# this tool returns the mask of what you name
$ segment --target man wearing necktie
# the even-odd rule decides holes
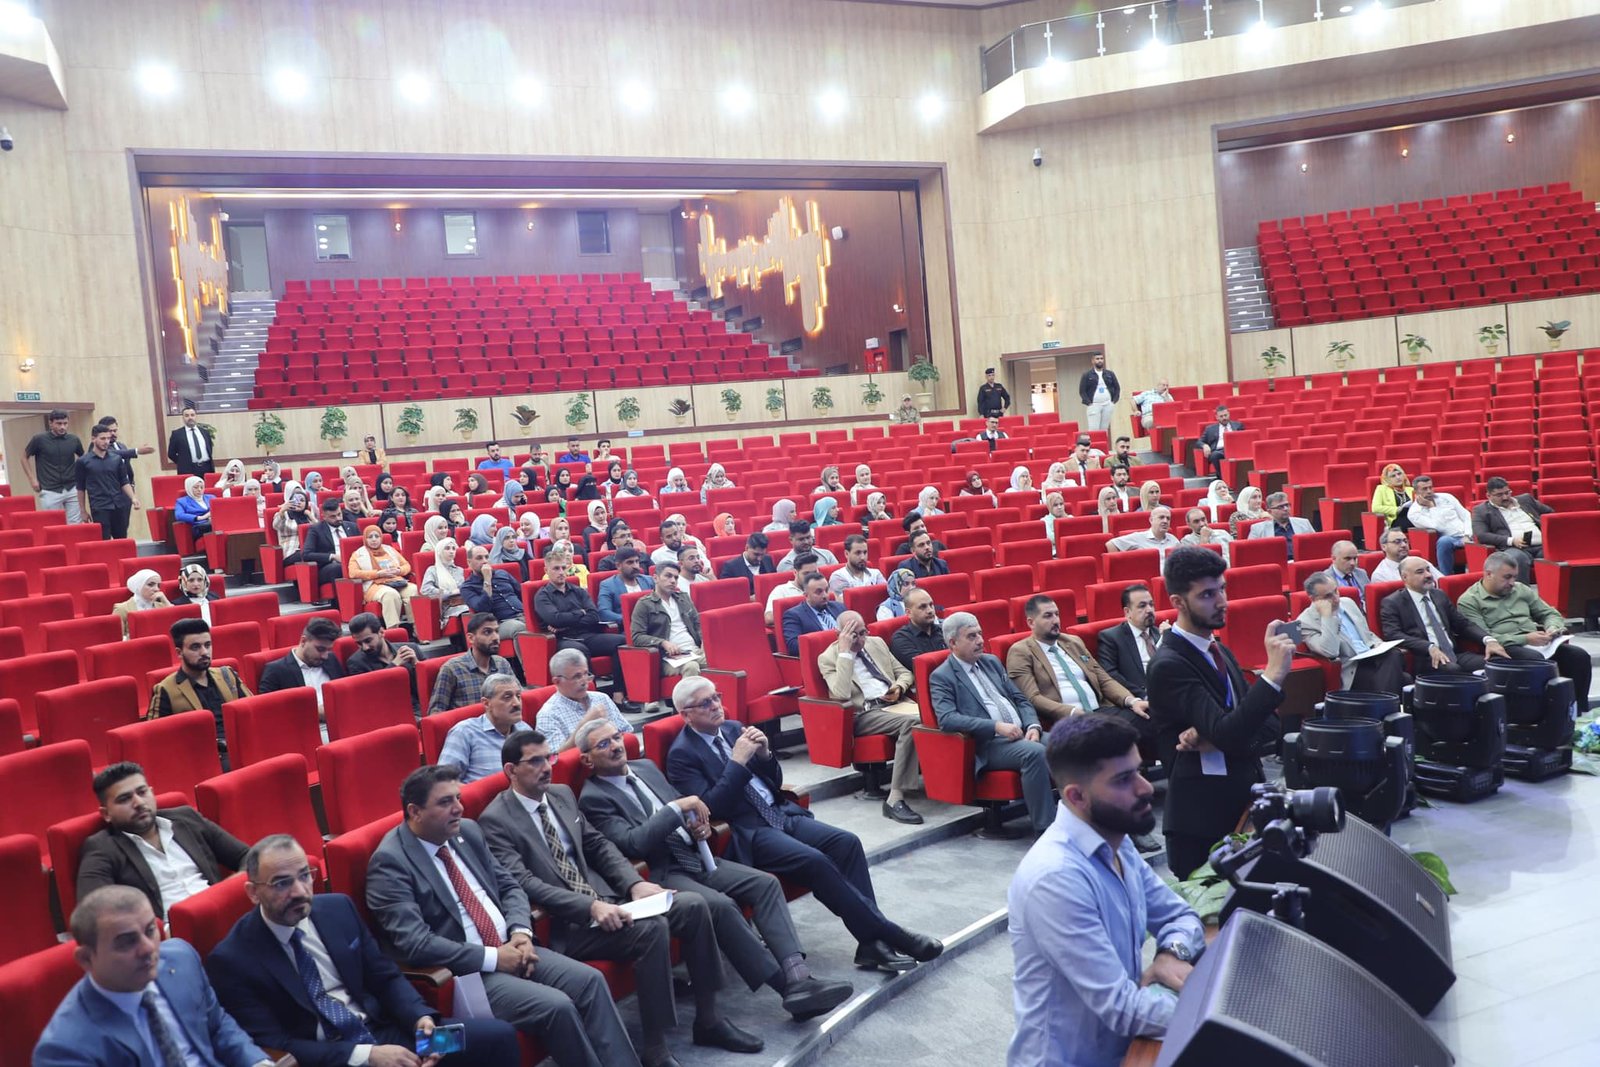
[[[166,457],[175,465],[177,473],[183,475],[201,475],[215,471],[213,443],[209,433],[198,424],[196,410],[192,404],[186,404],[182,410],[182,425],[171,432]]]
[[[1154,743],[1154,727],[1148,717],[1148,701],[1138,698],[1108,674],[1089,652],[1081,639],[1061,633],[1059,609],[1054,600],[1042,593],[1028,599],[1024,609],[1032,632],[1030,637],[1011,645],[1006,661],[1007,674],[1036,709],[1042,729],[1047,730],[1060,718],[1100,711],[1126,722],[1140,732],[1142,746]]]
[[[1298,619],[1305,648],[1314,654],[1341,664],[1341,687],[1348,690],[1399,694],[1410,679],[1404,672],[1403,654],[1398,647],[1379,655],[1353,660],[1379,643],[1379,639],[1372,634],[1356,598],[1342,595],[1334,579],[1324,572],[1312,575],[1303,585],[1310,602]]]
[[[1348,540],[1341,540],[1332,545],[1330,566],[1323,573],[1341,588],[1355,589],[1357,602],[1365,608],[1365,590],[1371,579],[1370,574],[1358,565],[1359,551],[1354,543]]]
[[[1041,726],[1032,704],[1007,675],[998,658],[983,652],[983,631],[976,617],[968,612],[954,612],[942,622],[949,655],[929,676],[929,697],[940,728],[970,735],[976,741],[976,770],[1015,770],[1020,771],[1026,808],[1035,833],[1043,833],[1055,819],[1055,795],[1045,757]]]
[[[785,612],[782,625],[785,647],[790,655],[799,655],[799,639],[803,634],[824,631],[836,631],[839,627],[838,619],[846,612],[842,605],[829,599],[827,580],[817,571],[806,576],[801,587],[805,602],[790,608]]]
[[[1380,615],[1384,635],[1401,641],[1401,647],[1412,654],[1415,673],[1419,676],[1435,672],[1469,673],[1482,669],[1486,657],[1507,657],[1508,653],[1498,640],[1468,619],[1437,586],[1430,563],[1422,556],[1407,556],[1399,568],[1405,587],[1388,595],[1381,604]],[[1485,655],[1462,650],[1462,646],[1470,642],[1482,643]]]
[[[1283,699],[1282,687],[1291,667],[1294,644],[1271,623],[1265,636],[1266,664],[1255,683],[1249,685],[1235,658],[1213,635],[1227,622],[1226,564],[1216,553],[1186,545],[1168,554],[1162,575],[1178,620],[1159,645],[1148,666],[1149,712],[1157,727],[1161,762],[1171,770],[1162,826],[1171,870],[1181,880],[1207,861],[1210,847],[1233,830],[1249,804],[1251,785],[1264,780],[1257,748],[1277,734],[1273,714]]]

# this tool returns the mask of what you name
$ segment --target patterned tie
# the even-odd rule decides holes
[[[562,844],[554,822],[552,813],[547,803],[542,802],[538,807],[545,838],[558,871],[567,885],[573,892],[592,897],[597,895],[593,887],[589,884],[575,864]]]
[[[1426,613],[1428,626],[1433,632],[1435,642],[1451,663],[1456,662],[1456,654],[1450,636],[1443,623],[1430,596],[1424,591],[1422,598]]]
[[[146,989],[141,998],[141,1003],[149,1029],[164,1067],[187,1067],[187,1061],[180,1046],[169,1029],[157,1008],[157,995],[154,990]]]
[[[477,894],[471,888],[450,852],[448,846],[440,846],[437,853],[443,864],[450,884],[473,923],[485,947],[499,947],[503,941]]]
[[[980,691],[980,695],[986,694],[985,698],[992,704],[999,717],[997,721],[1021,726],[1020,718],[1001,692],[991,681],[979,665],[975,662],[970,669],[972,679]]]
[[[824,609],[813,609],[818,617],[820,627],[824,630],[832,631],[837,630],[837,624],[833,616]]]
[[[781,830],[786,828],[786,818],[756,789],[752,778],[744,787],[744,794],[763,820],[773,827]],[[715,749],[725,762],[731,758],[722,735],[718,734],[715,740]]]
[[[1045,646],[1049,654],[1053,656],[1059,668],[1077,693],[1079,707],[1086,712],[1092,711],[1098,706],[1098,702],[1079,682],[1069,663],[1057,644],[1052,643]]]
[[[681,826],[668,838],[667,845],[670,853],[676,861],[688,871],[704,871],[704,864],[687,830]],[[624,779],[632,790],[636,801],[647,818],[653,815],[658,805],[654,802],[655,798],[647,792],[638,778],[630,774]]]
[[[297,928],[292,932],[290,940],[297,970],[312,1002],[323,1019],[342,1039],[360,1044],[374,1044],[374,1039],[361,1020],[345,1005],[327,993],[316,965],[304,946],[305,935],[303,930]]]
[[[1149,626],[1144,631],[1142,636],[1148,655],[1152,657],[1155,653],[1157,645],[1154,637]]]

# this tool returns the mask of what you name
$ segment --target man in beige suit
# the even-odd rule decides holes
[[[837,618],[838,638],[819,655],[818,668],[829,688],[830,698],[848,703],[855,712],[854,727],[856,734],[893,734],[897,739],[889,793],[883,804],[883,815],[901,823],[920,824],[924,819],[905,802],[904,795],[917,781],[919,770],[912,733],[920,718],[916,702],[908,697],[913,685],[913,674],[895,659],[882,638],[868,636],[862,615],[848,610]]]
[[[1137,726],[1148,723],[1147,702],[1139,699],[1107,673],[1079,638],[1061,634],[1059,608],[1049,596],[1035,595],[1024,606],[1033,635],[1013,645],[1007,655],[1007,673],[1033,705],[1046,730],[1062,717],[1096,711],[1106,711]]]
[[[1354,598],[1341,596],[1334,578],[1326,571],[1313,574],[1303,584],[1311,603],[1297,618],[1307,651],[1341,664],[1341,684],[1344,689],[1371,692],[1399,693],[1411,680],[1404,672],[1403,651],[1394,647],[1381,654],[1353,659],[1381,643],[1369,628],[1366,617]]]

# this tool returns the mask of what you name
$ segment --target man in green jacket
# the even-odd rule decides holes
[[[1565,636],[1566,624],[1561,614],[1540,598],[1531,586],[1517,582],[1517,561],[1506,552],[1495,552],[1485,559],[1483,579],[1463,593],[1457,605],[1465,617],[1498,639],[1510,657],[1520,659],[1553,659],[1561,675],[1572,679],[1580,714],[1587,710],[1592,667],[1588,651],[1569,642],[1564,643],[1548,656],[1549,645]]]
[[[688,594],[680,590],[681,569],[677,561],[668,561],[658,565],[655,572],[655,585],[652,591],[638,600],[633,611],[630,628],[630,644],[644,648],[656,647],[661,653],[662,674],[669,676],[691,676],[700,674],[706,663],[702,642],[699,616]]]

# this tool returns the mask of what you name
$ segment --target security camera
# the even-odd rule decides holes
[[[1042,167],[1043,159],[1043,153],[1041,148],[1035,148],[1033,152],[1032,159],[1033,165],[1036,167]]]
[[[12,151],[15,146],[15,140],[7,127],[0,126],[0,150],[8,152]]]

